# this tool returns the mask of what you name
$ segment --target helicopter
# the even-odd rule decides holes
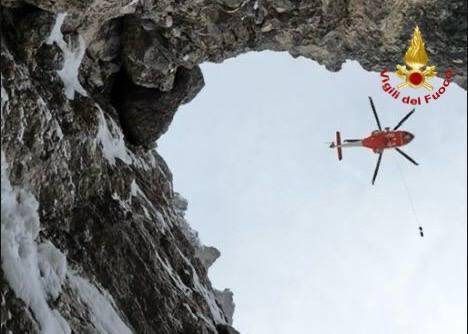
[[[329,147],[333,149],[337,149],[338,160],[342,160],[342,149],[348,147],[365,147],[371,149],[374,153],[378,154],[378,158],[372,181],[372,185],[374,185],[378,174],[384,150],[390,149],[394,149],[413,164],[417,166],[419,164],[406,153],[399,148],[411,142],[415,136],[411,133],[407,131],[398,130],[401,126],[415,111],[415,109],[411,110],[408,114],[403,117],[393,129],[387,127],[383,130],[374,104],[372,98],[369,96],[369,101],[379,130],[374,130],[368,137],[361,139],[346,139],[341,142],[341,135],[339,131],[336,132],[336,142],[332,142]]]

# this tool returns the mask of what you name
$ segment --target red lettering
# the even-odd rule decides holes
[[[382,80],[383,83],[385,83],[389,81],[389,75],[387,74],[388,70],[389,69],[385,68],[380,72],[380,76],[385,79]]]

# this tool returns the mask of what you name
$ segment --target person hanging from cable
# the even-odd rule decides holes
[[[423,228],[422,226],[419,226],[420,236],[423,237],[424,237],[424,233]]]

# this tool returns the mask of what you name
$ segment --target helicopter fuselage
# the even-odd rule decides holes
[[[400,147],[406,145],[414,139],[414,135],[407,131],[394,131],[386,130],[384,131],[376,130],[371,133],[371,135],[365,138],[361,142],[362,146],[366,147],[372,150],[376,153],[380,153],[385,149]]]
[[[384,150],[389,149],[393,149],[414,165],[419,165],[416,161],[399,148],[409,143],[414,139],[414,135],[408,131],[398,130],[407,120],[410,116],[414,114],[415,109],[412,110],[401,119],[392,129],[388,127],[382,128],[375,106],[371,97],[368,98],[379,130],[374,130],[368,137],[361,139],[345,139],[342,143],[340,131],[336,131],[336,141],[330,143],[330,148],[337,150],[338,161],[343,159],[343,148],[350,147],[365,147],[371,149],[374,153],[378,154],[378,157],[372,180],[372,184],[374,184],[378,173]]]

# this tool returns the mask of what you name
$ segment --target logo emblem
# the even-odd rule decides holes
[[[437,75],[435,66],[428,66],[429,60],[425,47],[425,44],[420,30],[418,26],[416,26],[408,49],[404,57],[404,61],[405,65],[396,65],[397,69],[396,73],[398,77],[404,80],[404,82],[397,85],[397,89],[401,89],[407,87],[418,88],[423,87],[432,92],[433,86],[426,81]]]
[[[446,69],[443,76],[445,80],[439,87],[434,87],[428,80],[433,79],[438,73],[435,66],[429,64],[429,58],[425,48],[425,44],[420,29],[416,25],[409,46],[404,56],[404,65],[396,65],[397,71],[392,74],[386,67],[380,72],[381,82],[383,91],[394,99],[400,101],[404,104],[417,105],[428,104],[439,99],[445,93],[453,79],[453,74],[450,68]],[[424,93],[418,92],[419,88],[425,88]],[[410,88],[404,93],[402,88]]]

